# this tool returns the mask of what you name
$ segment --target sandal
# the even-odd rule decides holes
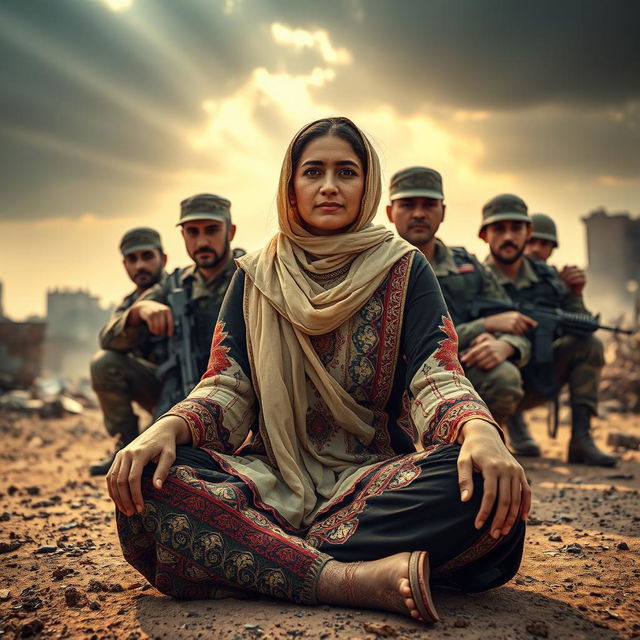
[[[432,624],[440,620],[432,599],[429,582],[430,574],[430,569],[428,552],[424,551],[412,552],[409,559],[409,581],[413,599],[417,609],[423,621],[427,624]]]

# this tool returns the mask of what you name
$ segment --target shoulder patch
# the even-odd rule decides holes
[[[474,265],[471,263],[465,263],[457,265],[457,269],[458,273],[462,273],[461,274],[474,272],[476,270]]]

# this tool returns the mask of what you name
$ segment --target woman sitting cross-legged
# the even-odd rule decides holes
[[[118,509],[117,524],[125,558],[161,592],[180,598],[216,598],[250,592],[306,604],[323,603],[389,610],[430,622],[438,619],[430,594],[430,583],[476,592],[506,583],[519,568],[531,496],[524,472],[505,447],[500,430],[466,378],[457,359],[457,337],[436,280],[424,257],[386,228],[372,224],[380,198],[381,182],[378,156],[362,132],[346,118],[328,118],[308,124],[292,140],[283,163],[278,194],[279,231],[264,249],[238,260],[239,269],[229,287],[213,337],[208,370],[192,393],[118,454],[106,481]]]

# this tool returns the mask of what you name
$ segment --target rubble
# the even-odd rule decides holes
[[[621,433],[609,433],[607,439],[607,445],[616,449],[632,449],[636,450],[640,449],[640,438],[633,435]]]
[[[88,408],[97,407],[97,400],[87,381],[71,382],[56,378],[36,379],[28,388],[11,388],[0,395],[0,410],[12,411],[34,415],[38,415],[43,418],[61,418],[67,415],[80,415]]]
[[[631,336],[614,336],[605,346],[605,365],[603,369],[600,387],[600,398],[602,407],[605,411],[626,412],[640,412],[640,330]]]
[[[17,637],[25,638],[29,638],[34,636],[40,633],[44,628],[44,624],[40,619],[36,619],[30,622],[24,624],[20,628]]]
[[[544,409],[532,412],[531,426],[544,449],[544,458],[522,461],[534,487],[533,511],[530,515],[523,564],[512,582],[485,594],[463,595],[447,590],[433,590],[442,622],[428,629],[414,620],[390,613],[323,606],[307,607],[270,599],[177,601],[159,593],[125,562],[120,550],[113,507],[103,482],[90,479],[86,469],[97,448],[106,443],[99,411],[86,408],[81,416],[66,413],[62,418],[50,419],[22,411],[0,410],[0,459],[3,463],[0,493],[0,538],[2,582],[0,592],[0,636],[112,640],[132,638],[252,638],[325,640],[429,637],[434,640],[456,637],[483,638],[589,638],[593,640],[626,640],[640,635],[640,619],[637,611],[640,571],[637,536],[640,508],[640,452],[627,448],[616,470],[567,465],[564,460],[570,429],[561,429],[555,441],[544,436]],[[640,415],[612,415],[596,424],[595,436],[602,446],[609,432],[640,433]],[[41,438],[37,447],[28,446],[37,435]],[[35,552],[45,546],[51,553]],[[35,615],[43,627],[33,624]]]
[[[0,388],[29,388],[40,373],[43,354],[43,346],[46,324],[42,322],[14,322],[4,319],[0,319]]]
[[[87,598],[84,593],[80,591],[75,587],[69,587],[65,589],[64,594],[66,604],[70,607],[80,607],[85,606],[88,602]]]
[[[547,638],[549,634],[548,628],[546,623],[542,621],[535,621],[537,622],[532,622],[526,625],[526,631],[530,634],[537,637]]]

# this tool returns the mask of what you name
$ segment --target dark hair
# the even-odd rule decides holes
[[[290,180],[292,180],[294,175],[304,148],[314,139],[325,136],[334,136],[342,139],[350,144],[361,162],[366,176],[368,170],[367,153],[361,134],[352,122],[346,118],[340,117],[324,118],[314,123],[302,133],[294,143],[291,154],[292,170],[292,174]]]

